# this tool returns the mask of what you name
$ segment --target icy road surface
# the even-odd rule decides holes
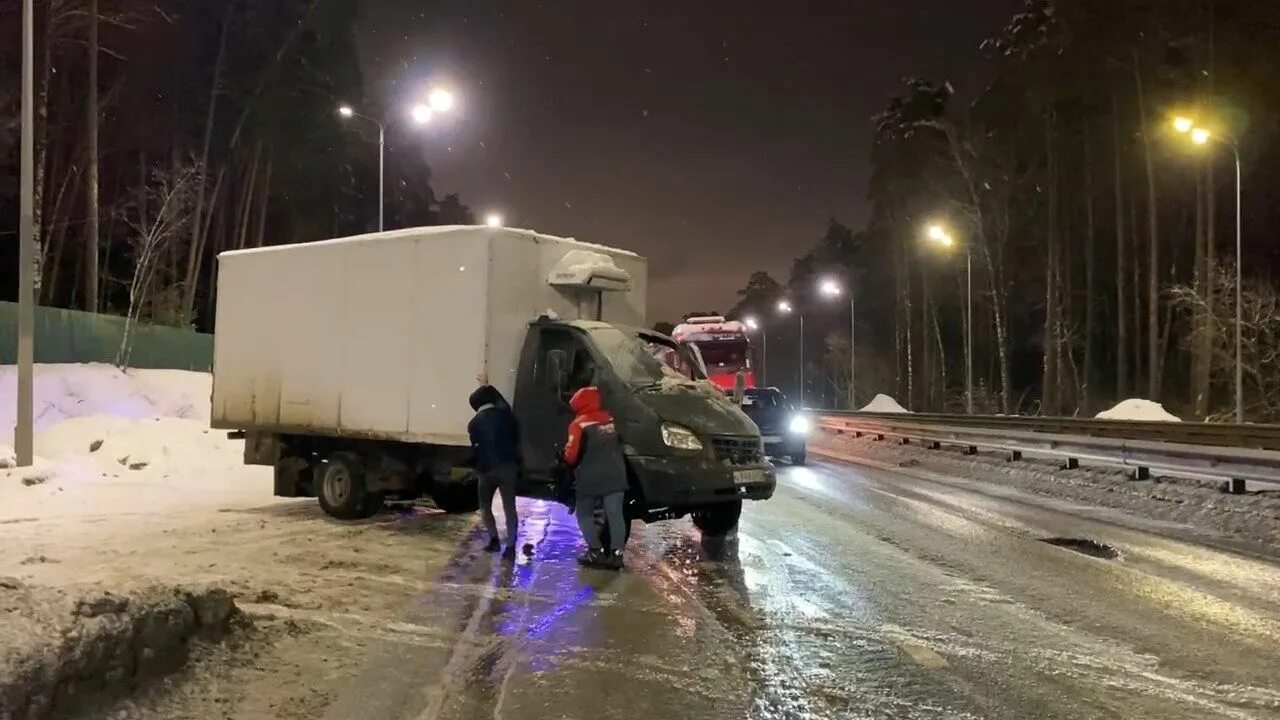
[[[774,720],[810,718],[1280,718],[1280,569],[1264,560],[1212,550],[1025,502],[882,471],[820,461],[807,468],[782,468],[776,498],[747,506],[737,541],[705,546],[687,520],[634,528],[628,571],[620,575],[577,568],[578,531],[560,506],[523,502],[522,531],[536,549],[512,568],[481,552],[469,519],[452,518],[397,531],[394,517],[347,535],[363,556],[386,567],[403,567],[431,535],[452,534],[453,556],[425,563],[431,568],[394,608],[368,594],[374,584],[351,590],[350,610],[331,612],[331,623],[357,646],[303,633],[282,643],[342,670],[334,673],[280,662],[276,647],[207,677],[184,680],[179,693],[126,715],[143,718],[295,716],[338,719],[755,718]],[[1041,541],[1050,537],[1084,537],[1116,548],[1120,557],[1104,560]],[[381,623],[342,621],[380,608],[389,615]],[[273,693],[293,700],[267,706],[250,698]],[[319,513],[301,504],[293,513]]]

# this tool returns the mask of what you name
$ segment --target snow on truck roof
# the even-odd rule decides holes
[[[482,238],[505,235],[536,241],[547,241],[637,258],[642,257],[631,251],[537,232],[532,230],[513,228],[495,228],[483,225],[449,225],[416,227],[370,233],[306,243],[301,243],[228,251],[219,254],[219,258],[274,252],[301,246],[330,245],[371,242],[400,239],[465,234],[470,234]]]

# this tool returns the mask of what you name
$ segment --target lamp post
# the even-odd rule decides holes
[[[384,218],[385,214],[385,122],[357,112],[350,104],[342,104],[336,109],[342,119],[359,119],[373,124],[378,130],[378,172],[379,180],[378,199],[378,232],[385,230]],[[454,106],[454,93],[441,87],[430,90],[427,103],[413,105],[408,114],[417,125],[428,125],[433,119],[435,114],[449,111]]]
[[[799,386],[798,391],[799,407],[804,408],[805,383],[804,362],[804,317],[802,313],[797,313],[799,324]],[[786,300],[780,300],[777,305],[777,309],[780,314],[787,315],[792,314],[795,310],[791,303]]]
[[[966,259],[966,302],[965,325],[965,363],[966,385],[966,414],[973,414],[973,346],[972,342],[973,332],[972,271],[972,254],[967,243],[964,247]],[[940,247],[951,248],[956,245],[956,241],[948,231],[941,225],[935,224],[928,227],[927,234],[928,239]]]
[[[33,437],[34,284],[34,83],[34,15],[33,0],[25,0],[23,4],[22,31],[22,94],[20,156],[20,191],[18,313],[17,363],[18,367],[14,444],[16,464],[20,467],[32,466],[34,458]]]
[[[1193,119],[1186,117],[1177,117],[1172,121],[1175,131],[1188,137],[1194,145],[1203,146],[1214,140],[1227,145],[1232,150],[1235,167],[1236,202],[1235,273],[1235,362],[1234,373],[1235,395],[1235,419],[1237,424],[1244,422],[1242,351],[1242,178],[1239,144],[1234,138],[1218,135],[1205,128],[1197,126]]]
[[[760,387],[768,387],[767,380],[767,331],[761,331],[762,350]],[[761,330],[761,323],[753,316],[747,316],[742,320],[748,329],[754,332]]]
[[[854,296],[851,291],[849,295],[850,321],[850,380],[848,401],[850,410],[856,410],[856,308]],[[842,288],[834,279],[824,279],[819,286],[819,292],[824,296],[830,298],[838,298],[845,292]]]

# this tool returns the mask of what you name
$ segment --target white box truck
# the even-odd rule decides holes
[[[764,458],[758,429],[735,405],[707,383],[697,352],[644,328],[647,261],[633,253],[517,229],[451,226],[407,229],[311,243],[222,253],[219,260],[212,403],[212,424],[244,435],[246,463],[274,466],[276,496],[316,496],[326,513],[346,519],[370,516],[387,500],[411,500],[429,494],[444,511],[463,512],[476,509],[475,484],[453,471],[470,457],[468,395],[486,378],[510,400],[520,425],[522,460],[519,494],[532,497],[554,497],[556,461],[572,415],[565,400],[582,385],[596,383],[616,418],[629,463],[628,518],[650,521],[690,516],[705,533],[721,534],[735,527],[743,499],[768,499],[776,486],[773,469]]]

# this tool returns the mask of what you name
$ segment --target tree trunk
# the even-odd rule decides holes
[[[1203,163],[1196,167],[1195,188],[1196,192],[1193,285],[1195,294],[1201,300],[1193,305],[1191,338],[1192,344],[1191,371],[1191,403],[1196,419],[1203,420],[1207,413],[1207,391],[1208,377],[1206,371],[1210,363],[1203,340],[1206,335],[1205,291],[1210,270],[1205,263],[1206,188],[1204,182]]]
[[[936,303],[930,302],[929,306],[931,319],[934,331],[934,335],[938,350],[938,364],[940,371],[941,404],[938,409],[942,412],[947,412],[948,379],[945,348],[943,341],[937,312]]]
[[[56,304],[57,279],[62,263],[62,254],[70,221],[61,219],[63,215],[64,201],[68,195],[68,188],[72,197],[78,191],[81,175],[78,166],[73,163],[64,176],[50,215],[51,227],[50,241],[45,246],[49,252],[48,259],[43,268],[48,277],[41,288],[41,295],[45,304]]]
[[[1080,403],[1082,414],[1087,417],[1092,416],[1094,336],[1095,332],[1095,244],[1096,240],[1093,184],[1092,149],[1091,137],[1086,128],[1084,153],[1085,161],[1084,177],[1085,187],[1086,240],[1085,245],[1085,291],[1084,346],[1082,364],[1082,383]]]
[[[1059,252],[1057,236],[1058,188],[1057,170],[1054,149],[1054,123],[1053,110],[1048,110],[1045,115],[1046,173],[1048,204],[1048,217],[1045,229],[1046,235],[1045,271],[1046,303],[1043,331],[1043,353],[1041,399],[1041,414],[1051,416],[1059,415],[1059,339],[1058,272]]]
[[[1130,286],[1130,302],[1133,314],[1132,318],[1133,336],[1130,351],[1132,355],[1132,367],[1134,375],[1133,392],[1137,393],[1142,386],[1141,377],[1143,365],[1143,339],[1142,335],[1144,318],[1141,289],[1142,272],[1140,226],[1137,194],[1130,195],[1130,265],[1131,269]]]
[[[933,399],[934,381],[932,364],[930,334],[928,330],[929,326],[929,308],[931,301],[930,285],[926,263],[920,263],[922,301],[920,307],[921,371],[921,393],[922,409],[927,412],[934,411]]]
[[[1158,208],[1155,176],[1141,71],[1135,53],[1133,70],[1145,164],[1147,192],[1148,244],[1149,256],[1147,306],[1147,393],[1150,400],[1159,401],[1161,382],[1161,363],[1159,309],[1159,273]]]
[[[1129,395],[1129,360],[1128,315],[1126,284],[1126,255],[1127,233],[1125,227],[1125,221],[1122,164],[1122,147],[1118,99],[1113,91],[1111,98],[1112,103],[1114,158],[1115,249],[1116,253],[1116,314],[1117,330],[1115,351],[1116,367],[1115,387],[1118,398],[1123,399]]]
[[[264,243],[266,223],[270,196],[270,187],[272,172],[272,162],[269,152],[260,187],[257,221],[254,237],[253,247],[262,247]]]
[[[201,221],[204,213],[206,178],[218,97],[232,12],[235,4],[229,2],[220,32],[219,47],[215,62],[209,95],[200,160],[197,169],[195,206],[191,221],[191,234],[183,292],[182,310],[185,321],[189,323],[194,305],[196,287],[202,256],[202,231],[205,226]]]
[[[89,0],[88,93],[86,119],[87,155],[87,181],[88,187],[86,212],[87,216],[85,243],[83,258],[84,282],[84,309],[89,312],[98,312],[98,300],[99,198],[99,146],[98,141],[99,109],[98,85],[99,41],[99,23],[98,0]]]
[[[247,238],[253,202],[255,198],[254,191],[257,178],[261,147],[259,144],[255,148],[249,168],[247,181],[237,208],[236,234],[235,249],[244,249],[247,245]]]

